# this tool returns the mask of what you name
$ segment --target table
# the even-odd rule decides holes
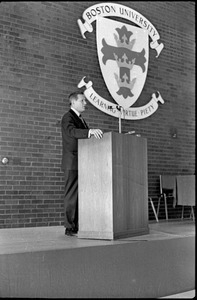
[[[176,176],[177,194],[177,205],[190,206],[195,206],[195,175],[179,175],[177,176]]]

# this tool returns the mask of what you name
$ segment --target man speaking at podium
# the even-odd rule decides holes
[[[64,213],[64,220],[65,234],[70,236],[75,235],[78,231],[78,139],[84,139],[89,138],[92,136],[99,139],[102,138],[103,134],[102,130],[98,129],[89,129],[85,121],[82,117],[81,114],[85,109],[87,103],[84,94],[81,92],[75,92],[69,95],[70,110],[63,115],[61,123],[62,139],[62,170],[64,171],[65,183]]]

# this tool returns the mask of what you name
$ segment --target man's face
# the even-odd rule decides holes
[[[81,112],[85,111],[85,107],[87,103],[86,100],[85,96],[81,94],[80,95],[79,93],[78,98],[77,100],[73,100],[72,105],[72,107],[76,109],[79,113],[83,113]]]

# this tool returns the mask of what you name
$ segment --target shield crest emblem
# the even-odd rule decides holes
[[[111,95],[116,102],[125,109],[127,109],[135,103],[140,95],[144,86],[148,69],[149,52],[148,39],[148,34],[147,30],[141,28],[105,18],[99,17],[97,20],[97,31],[96,29],[97,37],[97,53],[102,74],[106,85]]]

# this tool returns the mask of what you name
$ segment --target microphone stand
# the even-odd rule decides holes
[[[122,108],[124,112],[124,110],[122,106],[116,106],[116,108],[119,112],[119,133],[121,133],[121,110]],[[108,106],[108,109],[112,109],[112,106]]]
[[[121,111],[122,107],[120,106],[116,106],[116,107],[119,112],[119,133],[121,133]]]

